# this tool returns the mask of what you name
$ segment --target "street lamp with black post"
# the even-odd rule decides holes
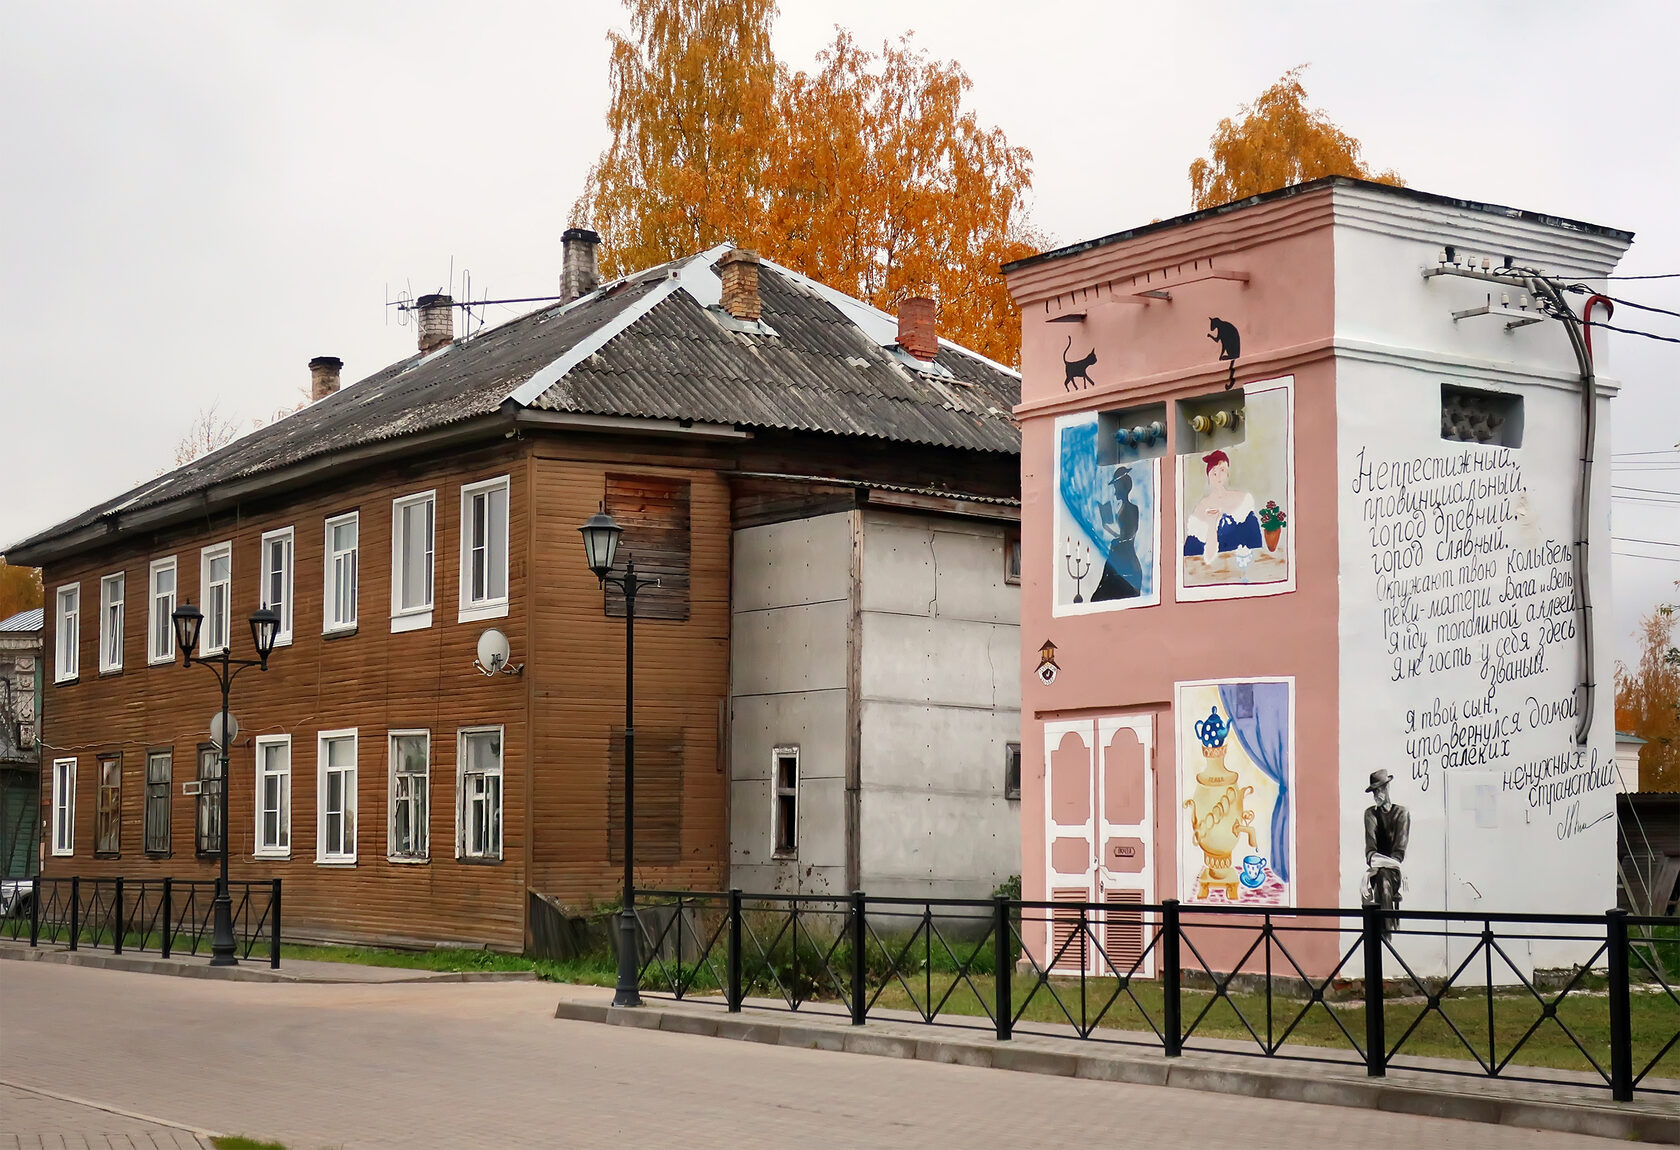
[[[603,508],[579,528],[583,538],[589,569],[596,575],[604,589],[609,584],[622,589],[626,607],[624,773],[623,905],[620,916],[617,983],[613,1005],[623,1007],[642,1006],[638,990],[639,974],[639,928],[634,902],[634,642],[635,602],[637,590],[658,585],[658,579],[637,579],[633,558],[627,557],[623,575],[611,575],[623,528]]]
[[[254,666],[265,672],[280,626],[279,614],[262,606],[248,618],[258,659],[252,660],[232,659],[230,653],[231,642],[224,643],[218,655],[196,660],[215,674],[221,687],[222,703],[215,741],[219,751],[219,797],[220,869],[213,905],[212,966],[237,966],[236,945],[233,933],[228,867],[229,863],[229,744],[231,740],[229,705],[231,683],[242,670]],[[176,642],[186,668],[193,664],[204,615],[193,603],[185,602],[171,614]]]

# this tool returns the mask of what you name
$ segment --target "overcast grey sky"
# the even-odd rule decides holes
[[[340,355],[351,381],[411,352],[414,335],[383,307],[387,292],[438,290],[470,268],[474,295],[535,296],[555,291],[567,212],[606,136],[606,29],[624,22],[616,0],[550,2],[74,3],[9,0],[0,16],[0,270],[0,328],[8,346],[0,393],[11,497],[0,503],[0,548],[160,471],[194,413],[212,403],[248,421],[297,402],[312,355]],[[930,52],[960,61],[973,79],[972,106],[1035,155],[1034,221],[1062,244],[1187,211],[1187,168],[1217,124],[1290,67],[1307,61],[1310,98],[1365,143],[1367,158],[1425,190],[1549,212],[1636,231],[1624,273],[1680,272],[1678,129],[1680,4],[1550,2],[1351,5],[1336,3],[1004,3],[991,0],[784,0],[775,49],[790,66],[807,66],[839,22],[868,44],[911,29]],[[1625,383],[1613,417],[1617,453],[1671,448],[1680,437],[1680,346],[1618,336],[1611,372]],[[1625,543],[1615,565],[1619,632],[1680,578],[1680,549]],[[1680,504],[1621,498],[1615,506],[1617,536],[1680,543]],[[1617,486],[1680,490],[1680,454],[1618,458]],[[1621,284],[1625,297],[1680,310],[1680,280]],[[1622,310],[1616,321],[1680,336],[1680,320]],[[519,310],[491,308],[491,323]]]

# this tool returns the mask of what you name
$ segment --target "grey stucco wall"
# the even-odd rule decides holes
[[[849,512],[735,531],[732,588],[730,761],[731,884],[748,891],[843,892],[846,888],[845,801],[848,705],[848,630],[852,613],[854,516]],[[790,745],[800,748],[799,849],[793,858],[772,857],[772,756],[775,748]]]
[[[866,510],[862,527],[860,703],[860,885],[872,895],[982,897],[1020,869],[1019,801],[1004,798],[1005,745],[1020,741],[1019,588],[1004,581],[1005,525]]]

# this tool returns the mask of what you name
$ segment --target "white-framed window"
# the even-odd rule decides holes
[[[358,733],[355,728],[321,732],[318,737],[317,854],[317,862],[343,864],[356,862],[357,766]]]
[[[396,499],[393,504],[392,632],[407,631],[429,627],[432,621],[436,499],[434,490]]]
[[[206,655],[220,653],[228,647],[231,633],[231,591],[232,581],[231,558],[231,543],[225,542],[203,548],[201,552],[201,584],[203,620],[200,639],[200,651]]]
[[[510,481],[508,475],[497,478],[463,486],[461,492],[461,569],[459,621],[464,622],[508,615],[509,505]]]
[[[323,616],[323,633],[356,629],[357,623],[359,534],[359,513],[351,512],[325,520],[325,544]]]
[[[798,850],[799,753],[798,746],[779,746],[772,750],[772,843],[774,857],[796,857]]]
[[[177,601],[177,562],[175,556],[152,561],[149,570],[148,593],[148,663],[155,664],[172,661],[174,654],[174,642],[172,616]]]
[[[55,682],[64,682],[76,679],[79,675],[80,587],[79,582],[59,587],[56,594]]]
[[[390,860],[407,862],[424,861],[429,858],[429,772],[430,732],[426,730],[393,730],[389,734],[390,794],[387,856]]]
[[[457,761],[458,780],[457,839],[457,857],[496,860],[502,858],[503,727],[463,728],[459,733]]]
[[[103,577],[101,581],[100,638],[100,657],[99,668],[102,673],[120,671],[123,665],[123,637],[126,576],[120,572]]]
[[[258,736],[255,741],[256,763],[256,832],[255,855],[259,857],[290,858],[291,792],[291,735]]]
[[[275,611],[280,620],[275,640],[275,646],[287,646],[292,642],[294,606],[293,599],[294,543],[293,528],[289,526],[262,534],[261,540],[261,572],[260,605]]]
[[[53,764],[52,788],[52,855],[57,856],[69,856],[74,854],[74,810],[77,760],[73,758],[55,760]]]

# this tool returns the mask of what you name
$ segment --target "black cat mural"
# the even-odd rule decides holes
[[[1217,342],[1220,348],[1219,360],[1230,362],[1229,374],[1226,391],[1234,387],[1236,362],[1240,355],[1240,333],[1235,325],[1218,317],[1210,317],[1208,338]]]
[[[1085,356],[1077,360],[1068,360],[1068,354],[1071,350],[1072,338],[1070,334],[1063,356],[1065,372],[1064,391],[1077,390],[1076,383],[1082,379],[1084,388],[1093,387],[1094,383],[1087,374],[1088,368],[1097,362],[1097,356],[1094,349]]]

